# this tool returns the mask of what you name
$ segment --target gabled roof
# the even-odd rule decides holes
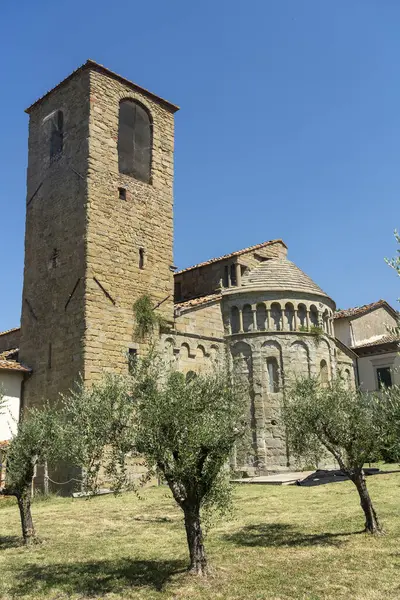
[[[272,245],[278,243],[282,244],[286,248],[287,248],[286,244],[280,239],[276,239],[268,241],[233,252],[219,257],[213,258],[190,267],[178,271],[174,274],[177,275],[186,272],[190,270],[206,266],[216,262],[228,259],[237,256]]]
[[[0,336],[2,336],[10,333],[15,332],[20,330],[20,327],[15,327],[17,328],[13,328],[2,332],[0,332]]]
[[[364,342],[360,344],[353,347],[354,351],[356,351],[360,349],[367,348],[389,344],[395,344],[400,345],[400,338],[394,335],[390,334],[385,334],[387,335],[383,335],[379,338],[369,342]]]
[[[202,305],[210,302],[217,301],[221,299],[221,294],[212,294],[180,302],[175,304],[175,309],[195,308]]]
[[[90,59],[89,58],[86,62],[75,70],[58,84],[46,93],[25,110],[26,113],[30,114],[31,110],[40,104],[44,100],[55,90],[61,87],[79,73],[87,69],[95,70],[110,77],[119,81],[144,95],[146,95],[174,113],[179,109],[179,107],[143,88],[123,77],[108,69],[102,65]]]
[[[358,317],[376,309],[381,307],[385,308],[396,318],[400,317],[399,316],[398,312],[389,305],[387,301],[380,299],[379,301],[361,306],[348,309],[344,310],[337,311],[334,315],[334,319],[349,318]]]
[[[0,371],[18,371],[24,373],[30,373],[31,369],[14,360],[0,359]]]

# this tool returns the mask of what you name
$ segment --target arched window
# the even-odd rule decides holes
[[[231,309],[231,334],[238,333],[240,329],[239,311],[237,307],[233,306]]]
[[[271,317],[273,325],[273,329],[277,331],[281,331],[282,329],[282,312],[281,307],[279,303],[273,303],[271,306]]]
[[[274,357],[272,357],[267,359],[268,383],[268,388],[270,393],[275,393],[279,392],[279,372],[277,359]]]
[[[237,284],[236,270],[236,266],[233,262],[230,266],[230,282],[231,286],[236,286]]]
[[[61,155],[63,151],[64,125],[64,119],[62,110],[56,110],[51,116],[50,147],[50,161],[53,161]]]
[[[321,360],[320,365],[320,372],[321,384],[325,385],[328,383],[329,379],[329,375],[327,362],[325,360]]]
[[[319,319],[318,312],[317,308],[313,305],[311,305],[310,308],[310,320],[311,326],[315,327],[319,327]]]
[[[256,305],[256,313],[257,327],[258,331],[262,331],[266,330],[267,316],[266,306],[261,303]]]
[[[307,321],[306,312],[307,310],[305,305],[304,304],[300,304],[299,303],[297,312],[298,320],[300,327],[305,328],[307,325]]]
[[[149,184],[151,175],[152,132],[152,123],[148,112],[143,106],[132,100],[124,100],[120,103],[119,118],[118,141],[118,156],[119,172],[125,174],[130,175]]]
[[[294,324],[294,318],[295,316],[294,307],[292,303],[287,303],[285,306],[285,316],[287,323],[287,327],[289,331],[293,331],[295,329]]]
[[[250,305],[246,304],[243,308],[242,315],[243,313],[243,330],[246,332],[252,331],[253,327],[253,317],[252,308]]]
[[[197,374],[193,371],[191,370],[187,372],[185,378],[187,383],[188,383],[194,380],[197,376]]]

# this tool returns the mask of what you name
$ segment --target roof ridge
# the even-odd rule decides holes
[[[20,330],[20,327],[15,327],[17,328],[11,328],[11,329],[0,332],[0,336],[5,335],[9,333],[13,333],[12,332]]]
[[[124,83],[133,87],[138,91],[142,92],[143,94],[151,97],[174,112],[179,110],[178,106],[170,102],[148,90],[136,84],[130,80],[105,67],[105,66],[91,59],[87,59],[85,63],[82,64],[74,70],[57,84],[41,96],[24,111],[29,114],[32,109],[46,98],[55,90],[58,89],[80,72],[90,68],[101,71],[105,74],[110,76]]]
[[[279,238],[277,239],[267,241],[229,253],[221,256],[212,258],[202,262],[189,267],[187,267],[176,272],[175,275],[177,275],[193,269],[202,267],[223,260],[225,260],[231,257],[236,256],[271,245],[276,243],[280,243],[287,248],[286,244],[284,243],[282,239]]]

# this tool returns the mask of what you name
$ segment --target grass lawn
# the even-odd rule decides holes
[[[118,497],[104,496],[89,500],[57,499],[35,503],[33,508],[35,524],[44,543],[26,549],[19,545],[19,524],[16,506],[0,503],[0,599],[24,598],[50,600],[100,598],[112,599],[207,600],[215,599],[388,600],[400,599],[400,472],[368,477],[369,490],[388,535],[376,538],[362,534],[363,518],[354,486],[346,482],[311,487],[241,486],[236,488],[236,515],[233,520],[221,523],[208,533],[206,546],[213,573],[203,581],[184,573],[188,560],[182,516],[165,487],[143,489],[143,500],[131,493]]]

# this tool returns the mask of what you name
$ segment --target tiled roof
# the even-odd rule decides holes
[[[295,291],[321,295],[327,297],[326,293],[292,262],[285,258],[267,259],[242,277],[242,287],[248,288],[255,287],[268,291]]]
[[[214,294],[196,298],[175,304],[175,309],[195,307],[202,305],[209,302],[216,301],[221,299],[221,294]]]
[[[17,371],[25,373],[30,373],[31,371],[32,370],[16,361],[12,360],[0,359],[0,370]]]
[[[15,327],[17,328],[13,328],[2,332],[0,332],[0,336],[5,335],[10,333],[15,332],[20,330],[20,327]]]
[[[31,110],[44,100],[50,93],[59,88],[71,79],[77,74],[82,71],[89,68],[99,71],[129,86],[143,94],[153,98],[173,112],[179,111],[179,107],[143,88],[123,77],[108,69],[102,65],[90,59],[88,59],[84,64],[80,66],[53,88],[47,92],[24,111],[29,114]]]
[[[334,315],[334,319],[347,318],[357,316],[359,316],[377,308],[384,307],[390,311],[393,315],[397,316],[397,313],[385,300],[381,299],[379,301],[368,304],[358,307],[337,311]]]
[[[272,245],[276,243],[280,243],[287,248],[286,244],[280,239],[268,241],[233,252],[219,257],[210,259],[206,261],[202,262],[190,267],[177,271],[175,275],[197,268],[203,267],[216,262],[228,259],[232,257],[241,255],[248,252],[263,248],[269,245]]]
[[[18,357],[18,353],[19,349],[17,348],[13,348],[15,349],[10,349],[3,352],[0,352],[0,360],[10,360],[17,359]]]
[[[353,346],[354,350],[356,350],[369,347],[377,346],[385,344],[389,344],[394,343],[400,344],[400,340],[397,336],[390,334],[386,334],[388,335],[384,335],[378,339],[374,340],[374,341],[362,343],[354,347]]]

